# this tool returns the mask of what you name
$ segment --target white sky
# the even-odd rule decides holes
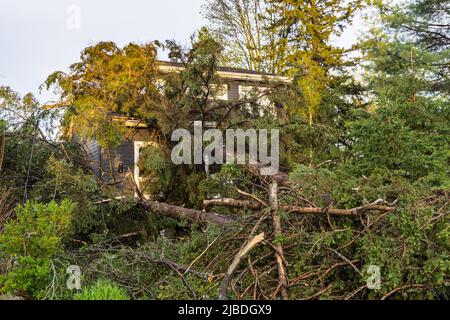
[[[102,41],[113,41],[122,46],[130,42],[142,43],[155,40],[175,39],[183,44],[188,44],[190,35],[207,22],[200,15],[201,7],[205,0],[11,0],[0,0],[0,85],[6,85],[23,94],[33,92],[43,104],[52,97],[51,93],[44,92],[40,95],[37,88],[53,71],[66,71],[71,64],[79,60],[80,52],[87,46]],[[355,42],[362,24],[359,19],[354,26],[346,31],[339,43],[347,48]],[[80,8],[80,28],[74,30],[69,28],[71,14],[70,9],[72,5]]]

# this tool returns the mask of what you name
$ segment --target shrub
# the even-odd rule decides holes
[[[0,276],[0,283],[4,281],[4,286],[2,287],[1,292],[30,296],[39,299],[43,299],[48,286],[52,279],[51,259],[37,259],[30,257],[19,257],[17,260],[17,264],[15,268],[5,276]]]
[[[52,202],[48,204],[43,204],[32,202],[28,202],[23,206],[18,206],[15,211],[16,219],[10,221],[5,225],[4,233],[0,235],[0,254],[6,257],[14,257],[17,263],[9,274],[0,278],[0,284],[3,284],[1,291],[9,293],[20,293],[29,294],[35,298],[40,297],[51,280],[52,265],[52,260],[56,254],[63,250],[62,242],[70,226],[71,217],[75,206],[72,202],[65,200],[60,203]]]
[[[90,174],[86,174],[79,168],[72,163],[65,160],[60,160],[53,156],[48,159],[45,169],[45,178],[35,185],[31,193],[31,198],[44,202],[53,200],[60,201],[64,199],[69,199],[76,203],[76,210],[73,215],[70,228],[70,232],[73,237],[78,239],[80,235],[93,233],[97,232],[101,233],[104,228],[102,216],[97,207],[94,203],[102,199],[94,177]]]
[[[6,255],[21,256],[29,256],[37,258],[41,258],[50,257],[57,253],[62,247],[62,239],[69,228],[72,214],[75,205],[70,200],[64,200],[59,204],[55,202],[51,202],[48,204],[43,204],[32,202],[28,202],[23,206],[18,206],[15,211],[16,215],[16,219],[10,221],[5,225],[4,232],[0,237],[0,248]]]
[[[94,285],[84,288],[82,292],[75,295],[74,298],[76,300],[130,300],[126,290],[120,287],[116,284],[110,281],[99,279]]]

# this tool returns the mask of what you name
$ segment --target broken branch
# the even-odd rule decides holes
[[[196,221],[200,223],[204,223],[208,222],[223,226],[231,224],[236,221],[236,220],[228,216],[216,213],[205,212],[193,209],[190,209],[178,206],[165,203],[161,203],[153,201],[145,200],[140,200],[139,203],[144,207],[153,211],[157,213],[161,213],[172,217],[179,218],[188,218]]]
[[[219,289],[218,300],[228,300],[226,295],[228,286],[231,279],[232,274],[233,274],[243,258],[257,245],[264,240],[264,232],[253,238],[238,252],[234,258],[232,263],[229,267],[224,277],[221,282],[220,288]]]
[[[396,207],[388,206],[382,204],[386,203],[382,200],[378,200],[371,204],[351,209],[339,209],[329,208],[327,212],[324,208],[305,207],[293,206],[281,206],[280,208],[285,211],[289,213],[308,214],[312,214],[321,215],[326,214],[334,216],[355,216],[369,212],[373,211],[392,212],[396,210]],[[250,201],[229,199],[215,199],[213,200],[205,200],[204,203],[205,206],[223,206],[237,208],[248,208],[256,210],[261,209],[262,205],[259,203]]]
[[[281,296],[283,300],[289,300],[288,291],[288,284],[286,268],[285,263],[284,251],[281,243],[278,241],[275,246],[276,250],[275,256],[278,268],[278,276],[279,284],[281,292]],[[282,236],[281,219],[278,210],[278,183],[274,180],[270,188],[269,196],[272,212],[273,224],[275,240],[280,240]]]
[[[247,208],[254,209],[256,210],[261,208],[261,204],[260,203],[242,200],[238,200],[232,199],[224,198],[222,199],[204,200],[203,205],[204,203],[205,208],[216,205],[217,206],[222,206],[238,208]]]

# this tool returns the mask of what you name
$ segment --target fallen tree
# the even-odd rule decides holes
[[[163,214],[173,217],[178,218],[188,218],[196,221],[200,223],[208,222],[222,226],[229,225],[238,221],[235,218],[217,213],[206,212],[182,207],[154,201],[144,200],[140,199],[138,203],[145,208],[150,210],[156,213]]]
[[[211,223],[222,226],[229,225],[238,222],[237,218],[222,214],[191,209],[175,205],[153,201],[140,199],[139,204],[143,207],[156,213],[170,216],[176,218],[187,218],[200,223]],[[351,209],[317,208],[293,206],[279,206],[279,209],[291,213],[320,215],[349,216],[355,216],[373,211],[392,212],[396,210],[396,207],[383,205],[385,201],[380,199],[371,204]],[[243,200],[227,199],[217,199],[213,200],[204,200],[205,208],[211,206],[222,206],[236,208],[244,208],[256,210],[262,209],[262,203]]]
[[[350,209],[323,208],[292,206],[280,206],[279,208],[289,213],[307,214],[320,215],[327,214],[335,216],[355,216],[373,211],[392,212],[396,210],[395,204],[388,204],[382,198],[370,204]],[[216,199],[212,200],[205,200],[204,203],[205,208],[212,206],[222,206],[235,208],[262,209],[263,205],[258,202],[244,200],[226,199]]]
[[[200,223],[212,223],[221,226],[226,226],[238,222],[238,218],[213,212],[202,211],[164,203],[142,199],[139,199],[138,202],[141,206],[156,213],[170,216],[176,218],[187,218]],[[364,206],[348,209],[322,208],[292,206],[278,206],[278,208],[286,212],[291,213],[319,215],[348,216],[355,216],[374,211],[379,211],[388,213],[397,210],[392,204],[387,204],[384,200],[380,199],[372,203]],[[258,202],[242,200],[228,199],[215,199],[213,200],[205,200],[204,203],[205,208],[212,206],[221,206],[235,208],[259,210],[264,208],[262,204]]]
[[[135,180],[133,175],[130,175],[131,183],[133,184],[135,192],[138,194],[138,203],[143,207],[154,212],[160,214],[164,214],[176,218],[188,218],[200,223],[208,222],[222,226],[228,225],[237,221],[232,217],[217,213],[211,213],[183,207],[155,201],[146,200],[143,194]]]

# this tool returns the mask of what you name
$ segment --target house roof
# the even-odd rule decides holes
[[[256,82],[273,81],[283,83],[291,83],[292,79],[288,77],[275,75],[273,74],[268,74],[252,70],[238,68],[224,67],[218,67],[218,75],[224,79],[241,80],[245,81]],[[184,69],[185,67],[183,63],[166,61],[160,61],[160,71],[168,73],[171,72],[178,72]]]
[[[280,83],[288,84],[292,83],[292,78],[283,76],[279,76],[272,74],[267,74],[252,70],[238,68],[226,67],[219,67],[217,72],[219,76],[225,79],[242,81],[253,82],[265,82],[270,81]],[[182,63],[167,61],[159,61],[159,70],[164,73],[179,72],[185,68],[184,64]],[[56,108],[62,106],[59,104],[48,104],[42,107],[48,110]],[[63,107],[68,107],[71,105],[67,105]]]

